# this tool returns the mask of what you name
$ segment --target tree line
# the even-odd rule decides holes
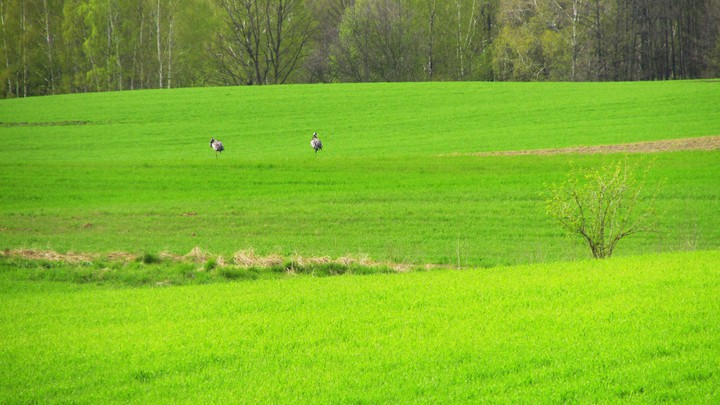
[[[601,81],[656,80],[720,77],[720,0],[0,0],[0,91],[4,98],[66,93],[220,85],[252,85],[289,83],[464,80],[510,81]]]

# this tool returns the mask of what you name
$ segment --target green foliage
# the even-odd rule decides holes
[[[140,288],[116,288],[111,284],[104,285],[27,281],[22,270],[0,263],[0,334],[3,338],[0,402],[106,403],[121,400],[134,403],[200,402],[283,403],[387,403],[399,400],[414,403],[532,402],[536,401],[592,403],[640,402],[715,403],[720,399],[720,307],[720,252],[671,253],[639,257],[461,271],[445,270],[364,277],[285,277],[280,279],[155,289],[153,281]]]
[[[214,259],[208,259],[210,260],[206,261],[203,267],[204,267],[205,271],[210,271],[214,270],[217,266],[217,261]]]
[[[400,2],[384,1],[358,1],[346,10],[338,30],[337,50],[334,61],[343,80],[360,82],[377,81],[384,82],[411,81],[419,76],[420,54],[417,44],[421,37],[411,28],[412,12]]]
[[[0,1],[0,97],[6,98],[65,93],[198,86],[354,81],[591,80],[647,80],[689,78],[711,78],[720,67],[717,47],[720,0],[682,1],[668,7],[666,3],[634,0],[574,0],[550,1],[504,0],[462,1],[420,0],[165,0],[32,0],[12,1]]]
[[[565,230],[582,237],[588,243],[594,258],[605,258],[611,256],[618,242],[625,237],[642,232],[654,231],[656,221],[651,207],[645,207],[640,198],[642,193],[646,193],[644,180],[636,180],[636,165],[623,160],[607,164],[599,168],[580,173],[572,171],[565,182],[552,188],[547,203],[547,211]]]
[[[258,278],[260,273],[260,269],[252,269],[232,267],[223,267],[218,270],[219,274],[223,277],[228,280],[254,280]]]
[[[126,288],[131,287],[162,287],[182,285],[194,285],[263,279],[275,279],[298,276],[323,277],[351,274],[362,275],[395,273],[399,271],[382,264],[364,265],[355,263],[345,264],[333,262],[321,262],[300,264],[293,261],[280,265],[265,267],[257,266],[221,265],[215,260],[209,260],[200,265],[185,261],[159,260],[145,261],[147,254],[132,263],[120,260],[100,259],[80,263],[57,260],[42,260],[26,258],[0,256],[0,273],[4,273],[8,278],[18,281],[65,283],[81,285],[85,284]]]

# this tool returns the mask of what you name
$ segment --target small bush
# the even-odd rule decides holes
[[[551,189],[550,196],[547,200],[547,212],[563,229],[582,238],[590,247],[593,257],[601,259],[611,256],[618,242],[622,239],[640,232],[652,231],[656,228],[653,209],[642,205],[645,201],[641,198],[645,184],[644,177],[638,181],[635,175],[636,166],[624,161],[619,161],[596,169],[582,172],[574,171],[570,173],[564,183]]]

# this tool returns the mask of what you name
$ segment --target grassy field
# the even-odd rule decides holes
[[[365,255],[377,260],[479,266],[583,258],[589,255],[582,246],[570,243],[543,212],[546,186],[562,180],[572,164],[590,168],[617,156],[457,157],[445,153],[588,145],[720,134],[720,82],[668,82],[664,83],[438,83],[197,89],[76,95],[0,101],[0,247],[90,252],[121,251],[184,254],[196,247],[223,255],[250,248],[261,254],[320,256]],[[720,246],[720,197],[718,152],[680,152],[659,154],[650,175],[648,190],[659,191],[662,231],[621,242],[616,254],[633,254],[672,250],[714,249]],[[312,131],[319,131],[326,147],[316,158],[308,144]],[[227,151],[217,160],[208,145],[210,135],[224,141]],[[629,156],[649,163],[652,158]]]
[[[365,276],[302,277],[168,288],[137,288],[30,280],[12,263],[0,259],[0,334],[3,340],[0,357],[0,403],[60,402],[207,403],[462,403],[492,402],[513,403],[617,403],[717,403],[720,398],[720,253],[696,252],[473,270],[446,270]]]
[[[326,146],[325,154],[336,158],[421,155],[602,144],[719,134],[720,130],[720,101],[716,98],[720,82],[676,82],[655,83],[423,83],[249,87],[68,95],[20,100],[0,100],[0,122],[86,124],[56,126],[3,128],[3,152],[11,151],[13,163],[43,161],[49,158],[59,161],[116,161],[150,163],[205,161],[211,155],[206,144],[212,134],[224,141],[227,151],[226,161],[257,162],[308,157],[309,141],[313,131],[318,131]]]
[[[228,255],[239,250],[254,249],[260,254],[319,256],[367,255],[374,259],[401,262],[482,266],[589,257],[589,250],[570,241],[547,217],[543,200],[545,186],[562,180],[572,161],[590,167],[612,158],[606,156],[455,158],[391,159],[328,158],[324,156],[308,163],[286,162],[255,164],[217,162],[213,156],[206,164],[135,165],[122,163],[17,165],[4,171],[0,241],[0,247],[25,247],[86,252],[122,250],[136,253],[168,251],[183,255],[198,245],[202,250]],[[658,155],[649,183],[664,187],[656,203],[661,212],[662,232],[642,235],[620,242],[617,255],[720,246],[720,199],[718,152],[680,152]]]
[[[468,156],[464,153],[595,145],[720,135],[720,81],[643,83],[434,83],[280,86],[85,94],[0,101],[0,374],[0,403],[58,402],[209,403],[306,403],[647,402],[718,403],[720,380],[720,151],[671,151],[646,155],[582,155]],[[588,261],[590,250],[561,231],[544,212],[548,186],[562,181],[572,167],[593,168],[621,158],[650,168],[646,188],[659,215],[659,229],[621,241],[612,260]],[[280,257],[280,264],[265,268],[224,267],[238,251]],[[14,254],[22,249],[87,253],[75,262],[22,258]],[[217,159],[208,144],[212,135],[224,142],[226,151]],[[316,130],[326,146],[316,157],[308,143]],[[345,256],[379,265],[340,265],[329,260]],[[295,266],[301,257],[327,260],[320,265]],[[411,265],[405,274],[382,265],[391,262]],[[205,260],[177,257],[200,250]],[[111,252],[126,252],[125,259],[111,259]]]

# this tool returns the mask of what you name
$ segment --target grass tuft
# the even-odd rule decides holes
[[[205,271],[209,272],[212,271],[218,267],[218,263],[216,259],[210,259],[206,261],[203,267]]]
[[[152,264],[158,264],[162,262],[162,259],[156,254],[145,252],[138,259],[140,262],[147,265]]]
[[[219,270],[219,274],[223,277],[228,280],[255,280],[259,278],[260,271],[256,268],[246,268],[228,267],[224,267]]]

